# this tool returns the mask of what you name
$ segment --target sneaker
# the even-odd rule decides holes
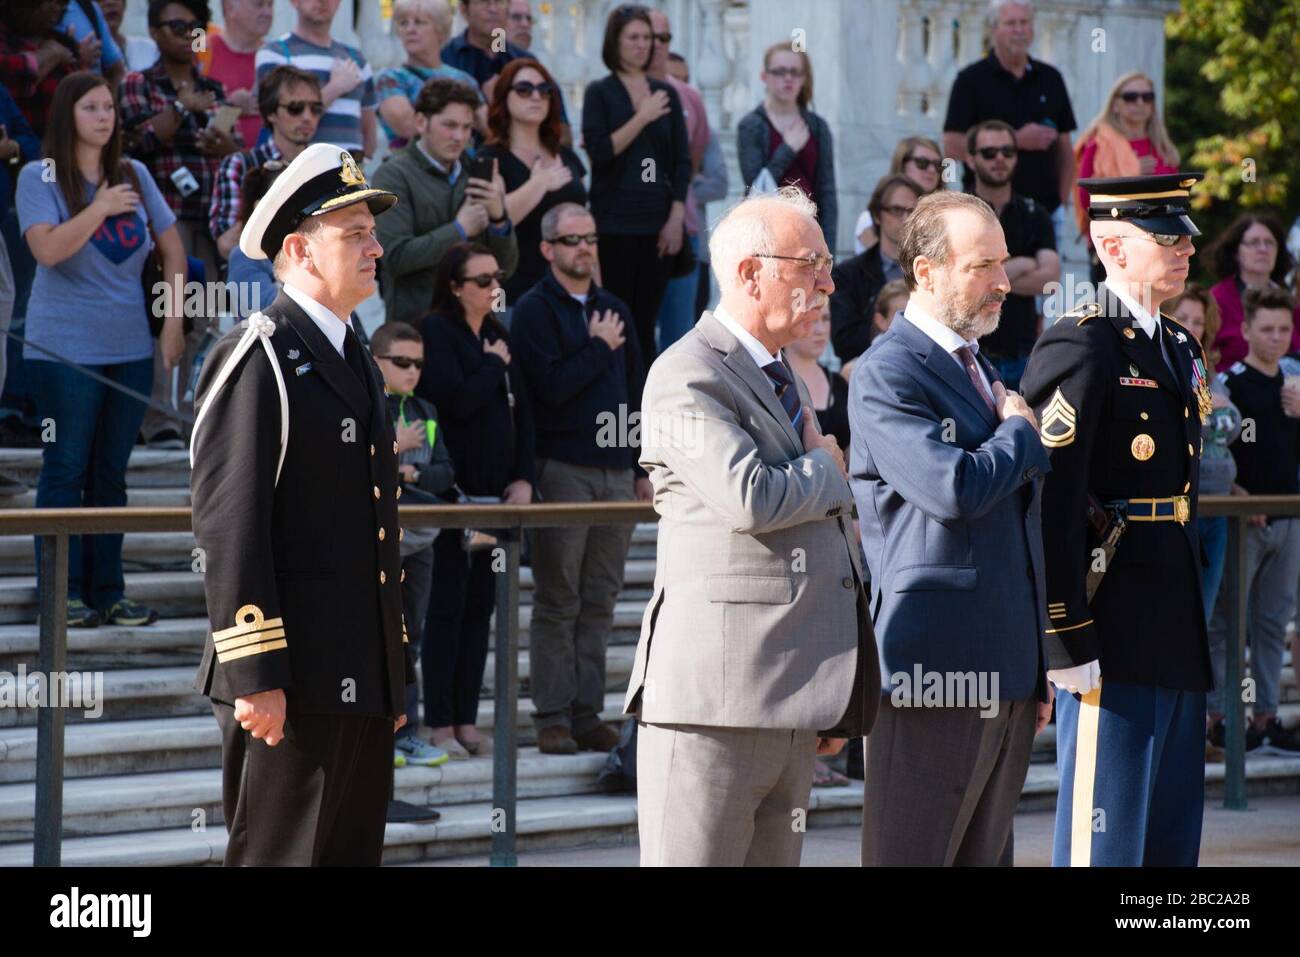
[[[154,623],[158,616],[156,610],[122,597],[105,612],[104,619],[107,624],[122,626],[140,626]]]
[[[1210,760],[1210,747],[1221,755],[1226,753],[1226,745],[1225,722],[1220,718],[1211,728],[1207,735],[1207,760]],[[1245,752],[1248,754],[1256,752],[1260,747],[1263,739],[1262,733],[1255,728],[1248,719],[1246,726],[1245,739]],[[1221,756],[1216,760],[1222,760]]]
[[[394,758],[394,769],[400,769],[405,767],[407,762],[405,755],[395,747]]]
[[[95,628],[101,624],[101,617],[95,609],[89,607],[80,599],[69,599],[67,603],[67,628]]]
[[[405,757],[405,764],[429,767],[437,766],[446,763],[450,757],[446,751],[427,742],[415,735],[404,735],[395,739],[395,754]]]
[[[8,416],[0,420],[0,448],[42,448],[41,429],[24,424],[18,416]]]
[[[1260,733],[1261,740],[1259,753],[1288,757],[1300,757],[1300,734],[1295,730],[1289,730],[1284,727],[1275,715]]]
[[[164,429],[147,441],[148,448],[163,450],[182,450],[186,448],[185,440],[180,433],[172,429]]]

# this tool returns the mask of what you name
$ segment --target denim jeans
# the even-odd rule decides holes
[[[1204,615],[1208,624],[1211,618],[1223,577],[1225,566],[1227,542],[1227,517],[1200,518],[1197,523],[1198,535],[1204,549],[1208,562],[1202,573]]]
[[[44,445],[42,466],[35,501],[38,508],[123,506],[127,504],[126,479],[128,461],[144,416],[144,404],[55,361],[28,360],[26,366],[32,381],[37,413],[43,432],[52,428],[53,435]],[[70,537],[68,563],[68,597],[104,611],[123,596],[122,534]],[[153,379],[153,357],[117,364],[88,367],[113,381],[147,395]],[[36,546],[39,569],[40,542]]]
[[[699,315],[694,309],[699,285],[699,264],[688,276],[669,280],[657,315],[658,335],[658,350],[662,352],[692,329]],[[698,254],[699,236],[689,236],[690,247]]]

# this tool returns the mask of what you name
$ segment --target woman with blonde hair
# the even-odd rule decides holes
[[[739,166],[746,189],[773,190],[784,185],[796,185],[816,204],[818,219],[829,247],[834,251],[838,221],[832,136],[828,123],[810,108],[813,95],[813,75],[811,61],[806,52],[795,49],[787,39],[772,45],[765,51],[761,76],[766,91],[763,103],[741,119],[737,129]]]
[[[1104,107],[1082,133],[1075,146],[1075,162],[1078,180],[1093,177],[1126,177],[1172,173],[1178,171],[1179,153],[1169,136],[1155,101],[1154,84],[1148,76],[1140,72],[1130,72],[1118,78],[1112,87]],[[1086,241],[1089,235],[1087,211],[1089,200],[1088,193],[1076,184],[1077,198],[1075,213],[1080,232]],[[1094,255],[1094,274],[1100,265]]]
[[[895,149],[887,175],[904,175],[922,187],[925,196],[942,188],[942,150],[937,142],[926,136],[909,136],[900,140]],[[878,236],[870,210],[864,209],[859,215],[854,231],[854,251],[857,256],[876,243]]]

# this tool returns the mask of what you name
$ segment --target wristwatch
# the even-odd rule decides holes
[[[176,99],[171,104],[173,110],[183,119],[189,112],[180,99]]]

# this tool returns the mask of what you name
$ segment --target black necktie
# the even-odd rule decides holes
[[[796,432],[800,430],[802,419],[802,406],[797,389],[790,373],[782,362],[777,361],[763,365],[763,370],[772,382],[778,399],[788,416]]]
[[[345,333],[344,354],[345,360],[369,396],[369,381],[364,369],[364,359],[361,354],[361,346],[350,329]]]

